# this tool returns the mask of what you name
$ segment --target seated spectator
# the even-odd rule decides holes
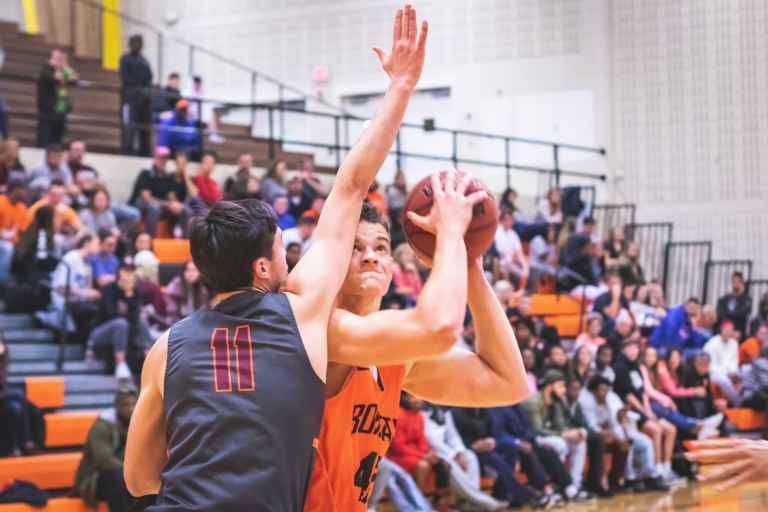
[[[630,339],[625,341],[614,365],[614,370],[616,377],[614,388],[619,397],[624,401],[630,410],[638,416],[638,426],[653,442],[656,466],[660,475],[667,480],[674,480],[678,478],[671,468],[671,462],[677,434],[676,428],[666,420],[658,418],[651,408],[650,398],[645,388],[643,376],[638,359],[640,350],[639,343],[634,340]]]
[[[610,274],[607,280],[608,290],[596,298],[592,306],[592,311],[600,314],[603,318],[604,323],[603,334],[609,334],[613,330],[616,319],[621,311],[630,309],[630,299],[626,296],[634,291],[633,286],[624,284],[618,274]]]
[[[546,230],[546,237],[538,235],[531,240],[529,247],[529,256],[530,266],[537,271],[538,275],[557,276],[558,272],[557,268],[558,264],[558,252],[557,248],[558,228],[556,224],[549,224]]]
[[[226,200],[234,200],[254,198],[261,198],[259,180],[252,175],[253,159],[252,155],[248,153],[243,153],[238,158],[236,172],[225,180],[223,195]]]
[[[302,192],[306,199],[307,203],[311,205],[316,198],[325,196],[326,192],[325,188],[315,170],[314,162],[312,158],[308,158],[303,161],[301,172],[299,176],[302,182]],[[321,210],[317,210],[318,215]]]
[[[526,373],[526,378],[530,392],[535,394],[538,390],[536,374],[539,370],[537,366],[537,358],[535,352],[530,348],[526,347],[521,349],[521,354]]]
[[[164,295],[166,304],[167,322],[170,325],[188,316],[198,309],[206,305],[210,296],[209,290],[202,281],[199,271],[193,261],[188,261],[184,268],[183,274],[172,279],[170,283],[165,287]]]
[[[174,186],[172,194],[170,197],[195,209],[202,206],[202,202],[199,198],[199,191],[194,180],[190,175],[188,171],[189,158],[187,153],[179,151],[174,155],[174,163],[175,166],[173,175],[174,181]]]
[[[611,346],[615,355],[620,354],[623,346],[626,341],[631,341],[640,342],[641,338],[639,330],[635,328],[634,321],[630,313],[626,310],[621,310],[616,319],[613,332],[607,338],[607,344]]]
[[[499,510],[507,508],[507,503],[499,501],[484,493],[480,487],[480,463],[474,452],[465,446],[454,423],[451,411],[441,406],[428,405],[424,411],[425,420],[425,433],[430,446],[437,456],[449,466],[450,486],[455,496],[462,502],[471,507],[483,510]]]
[[[561,252],[560,259],[561,267],[558,271],[558,289],[570,293],[572,297],[579,299],[596,300],[604,290],[599,284],[599,278],[601,274],[596,253],[596,244],[592,243],[586,234],[576,234],[569,237]]]
[[[92,361],[97,350],[108,349],[115,362],[115,377],[121,381],[132,381],[132,374],[126,359],[126,353],[129,348],[137,349],[140,359],[149,350],[153,341],[147,322],[142,318],[142,309],[141,298],[136,289],[136,280],[135,269],[131,264],[120,267],[118,280],[103,287],[97,325],[90,334],[86,346],[86,362]]]
[[[85,234],[78,241],[74,249],[66,253],[56,268],[52,278],[51,303],[50,309],[46,311],[40,311],[34,316],[46,326],[56,329],[66,328],[70,332],[76,333],[74,339],[78,341],[85,340],[90,332],[92,324],[98,313],[101,293],[96,289],[88,259],[99,251],[99,239],[92,234]],[[67,311],[69,316],[63,317],[65,302],[68,302]]]
[[[768,345],[764,345],[760,352],[758,357],[752,362],[744,366],[741,371],[742,381],[742,385],[740,391],[740,401],[743,406],[763,412],[768,411]]]
[[[36,406],[27,400],[23,390],[10,387],[7,381],[8,375],[9,351],[1,331],[0,333],[0,457],[5,457],[21,455],[31,455],[38,452],[44,447],[45,433],[45,422],[42,414]]]
[[[20,236],[13,255],[11,268],[14,275],[19,282],[34,283],[43,279],[55,269],[63,253],[63,244],[54,231],[54,218],[53,209],[49,206],[43,206],[36,211],[32,223]]]
[[[739,363],[740,365],[752,363],[753,361],[757,359],[763,347],[768,346],[768,323],[765,323],[758,326],[754,335],[741,344],[739,348]]]
[[[638,244],[634,242],[629,242],[626,246],[625,250],[619,258],[618,265],[618,271],[623,283],[638,286],[645,284],[645,280],[643,270],[639,262],[639,258],[640,250]]]
[[[752,299],[746,288],[745,278],[742,272],[737,271],[732,273],[731,280],[732,288],[731,292],[721,297],[717,303],[717,316],[720,322],[729,321],[733,323],[736,337],[740,338],[747,333],[747,322],[752,309]]]
[[[580,334],[576,339],[576,346],[577,348],[584,346],[588,347],[593,357],[594,357],[599,347],[606,343],[606,339],[600,335],[603,329],[603,323],[602,316],[598,313],[591,313],[588,317],[587,331]]]
[[[111,207],[111,197],[106,188],[98,187],[92,196],[88,207],[83,209],[79,213],[79,217],[83,227],[93,233],[97,233],[104,230],[116,235],[120,234],[117,219]]]
[[[119,265],[119,261],[115,254],[117,246],[117,238],[114,233],[103,229],[98,232],[100,247],[98,252],[88,257],[88,262],[91,266],[92,278],[97,288],[103,288],[117,279],[117,273]]]
[[[569,459],[571,483],[564,491],[565,497],[570,500],[583,501],[594,497],[582,487],[587,451],[587,429],[577,427],[568,413],[567,408],[564,402],[566,393],[565,376],[562,372],[555,370],[548,370],[541,379],[539,392],[528,399],[523,404],[537,438],[537,443],[550,448],[558,454],[563,464]]]
[[[50,206],[53,210],[54,232],[60,236],[65,246],[69,246],[74,241],[82,226],[81,222],[77,214],[74,210],[64,203],[66,191],[64,184],[60,181],[54,179],[46,195],[33,204],[28,211],[28,223],[31,223],[37,210],[44,206]]]
[[[185,198],[178,197],[178,185],[173,176],[167,173],[166,168],[169,155],[168,147],[157,146],[155,150],[155,157],[151,168],[141,171],[134,184],[130,202],[141,211],[145,226],[145,230],[154,238],[157,230],[157,224],[160,219],[165,219],[180,227],[182,235],[186,235],[188,210],[183,203]]]
[[[594,374],[602,377],[610,381],[612,386],[615,381],[616,376],[612,366],[614,361],[614,351],[611,345],[605,344],[598,348],[595,360]]]
[[[34,199],[39,198],[45,191],[49,189],[54,181],[59,181],[66,189],[65,193],[69,194],[74,184],[69,169],[63,163],[63,156],[64,152],[63,147],[59,144],[51,144],[45,148],[45,160],[41,165],[31,170],[28,185],[32,193]]]
[[[513,228],[514,220],[513,213],[501,211],[500,215],[499,224],[495,235],[494,242],[495,248],[499,255],[501,270],[504,274],[514,275],[518,283],[518,288],[525,289],[530,275],[530,270],[528,260],[523,251],[522,244],[518,235]]]
[[[543,499],[543,494],[526,485],[519,483],[516,478],[514,466],[510,466],[502,455],[497,449],[491,426],[491,419],[487,409],[456,408],[452,412],[455,426],[465,445],[470,447],[478,459],[482,467],[491,469],[496,475],[492,495],[496,500],[508,502],[511,507],[530,505],[534,507]]]
[[[271,165],[267,173],[261,181],[261,191],[262,199],[268,203],[273,204],[275,197],[282,195],[287,195],[287,191],[285,187],[285,182],[287,171],[287,166],[285,162],[281,160],[276,160]]]
[[[566,375],[568,370],[567,368],[568,360],[567,356],[563,347],[559,345],[550,345],[547,350],[547,354],[541,371],[539,375],[542,379],[550,370],[555,370],[560,372],[564,375]]]
[[[389,459],[385,457],[379,460],[374,487],[368,500],[368,510],[375,510],[385,490],[394,507],[400,512],[405,512],[427,510],[432,510],[431,505],[416,484],[412,477],[401,467]]]
[[[83,450],[83,456],[79,464],[75,477],[74,491],[90,506],[96,507],[99,501],[106,501],[110,512],[127,512],[132,499],[127,491],[123,475],[123,467],[126,442],[130,420],[137,401],[137,392],[132,389],[118,390],[115,399],[115,408],[102,413],[90,429]]]
[[[18,139],[12,138],[7,138],[2,144],[2,153],[0,153],[0,193],[6,193],[6,188],[11,181],[19,181],[26,183],[29,178],[25,167],[19,158],[19,153],[20,145]]]
[[[374,180],[372,184],[370,185],[366,199],[373,207],[377,209],[384,218],[388,218],[388,210],[387,206],[386,199],[383,194],[379,190],[379,186],[378,181]]]
[[[182,95],[180,87],[181,83],[179,72],[173,72],[168,75],[166,83],[162,90],[162,94],[161,101],[158,105],[158,111],[173,111],[177,103],[182,99]]]
[[[566,379],[569,382],[576,380],[580,382],[583,388],[588,380],[588,379],[593,372],[593,353],[589,346],[583,345],[577,348],[573,356],[568,362],[567,366]]]
[[[134,243],[134,247],[133,254],[136,255],[141,252],[145,251],[152,254],[152,256],[155,256],[155,260],[157,259],[153,252],[152,243],[153,245],[153,240],[151,236],[147,233],[139,233],[136,237]]]
[[[666,300],[663,289],[657,281],[653,280],[637,289],[636,298],[630,302],[630,310],[636,320],[636,322],[644,337],[648,337],[663,320],[667,314]]]
[[[592,422],[588,422],[580,404],[579,398],[584,387],[580,380],[572,380],[568,382],[564,402],[567,411],[568,423],[574,427],[582,429],[587,432],[587,453],[588,465],[587,482],[585,488],[590,492],[602,497],[611,497],[618,487],[620,480],[624,473],[629,449],[629,443],[616,435],[616,431],[611,427],[604,429]],[[606,483],[604,478],[605,472],[605,455],[608,451],[612,454],[611,476]]]
[[[222,194],[217,182],[211,177],[216,165],[216,153],[211,151],[206,151],[203,156],[200,166],[200,170],[193,180],[198,190],[198,195],[200,199],[205,205],[209,207],[222,198]]]
[[[98,180],[99,173],[91,166],[85,163],[84,159],[86,151],[86,146],[84,142],[79,140],[75,140],[70,142],[66,160],[62,164],[72,178],[74,187],[70,194],[75,191],[79,192],[73,198],[72,206],[78,208],[86,205],[90,200],[99,185]]]
[[[406,307],[412,307],[415,305],[423,285],[421,278],[416,265],[416,257],[412,248],[407,243],[403,243],[396,247],[394,254],[395,265],[393,271],[393,283],[395,288],[395,292],[402,300]]]
[[[712,394],[710,383],[710,363],[711,359],[708,353],[701,351],[689,359],[682,371],[681,382],[685,388],[702,388],[706,391],[706,395],[702,397],[697,394],[691,397],[676,400],[680,412],[688,416],[701,419],[709,417],[720,412],[724,412],[727,405],[726,399],[721,398],[715,399]],[[727,434],[723,425],[721,425],[721,434]]]
[[[715,306],[708,304],[704,304],[701,308],[700,313],[694,322],[694,338],[696,346],[703,347],[715,334],[715,328],[718,324],[718,318]]]
[[[292,243],[299,243],[301,246],[301,255],[305,254],[311,245],[312,241],[312,235],[316,226],[318,215],[311,211],[306,211],[298,221],[297,226],[282,232],[282,236],[283,242],[286,247]]]
[[[514,213],[518,210],[516,203],[518,198],[518,194],[516,190],[511,187],[507,187],[502,193],[498,205],[499,211],[508,211]]]
[[[522,404],[517,405],[490,409],[491,429],[498,451],[509,467],[515,467],[519,461],[523,472],[527,475],[529,484],[543,495],[536,504],[541,507],[546,508],[562,505],[564,501],[561,493],[571,486],[572,482],[568,471],[553,448],[539,444],[537,435]]]
[[[547,193],[545,198],[543,198],[539,201],[537,214],[534,221],[551,224],[562,224],[564,219],[563,217],[561,201],[561,192],[559,188],[551,188]]]
[[[319,195],[313,199],[311,203],[310,209],[308,211],[319,217],[322,211],[322,209],[325,203],[326,197],[321,195]]]
[[[301,244],[297,242],[290,242],[286,247],[286,260],[288,267],[288,272],[290,273],[299,261],[301,257]]]
[[[303,184],[301,178],[295,175],[287,184],[287,192],[286,196],[289,202],[289,212],[295,219],[300,218],[304,212],[310,209],[311,205],[311,201],[308,201],[303,192]]]
[[[6,194],[0,196],[0,287],[7,283],[11,274],[11,268],[16,244],[19,240],[20,233],[26,228],[28,220],[28,208],[26,204],[27,196],[27,190],[21,181],[12,181],[7,185]]]
[[[156,147],[165,147],[169,149],[172,154],[182,151],[195,156],[199,155],[202,148],[201,134],[201,130],[197,123],[189,118],[189,101],[185,99],[181,99],[176,103],[174,113],[166,119],[161,120],[156,131]]]
[[[138,253],[134,256],[133,263],[136,268],[137,288],[142,304],[143,310],[151,327],[158,326],[162,329],[166,329],[167,310],[163,291],[159,284],[159,262],[156,256],[153,252],[145,250]]]
[[[209,133],[209,140],[211,143],[218,144],[225,142],[225,138],[219,133],[219,118],[222,105],[213,101],[207,100],[208,96],[205,90],[202,77],[199,75],[192,76],[192,82],[190,87],[183,91],[183,97],[191,101],[191,106],[189,114],[189,118],[206,127]]]
[[[749,333],[752,337],[757,333],[759,326],[763,324],[768,324],[768,292],[765,292],[762,296],[759,302],[758,309],[756,316],[751,320],[749,329]]]
[[[703,350],[709,354],[711,359],[710,374],[711,381],[721,389],[731,404],[738,406],[739,402],[739,395],[737,389],[739,382],[739,345],[736,337],[737,333],[735,326],[730,320],[725,320],[720,327],[720,334],[713,337],[704,345]]]
[[[686,303],[671,309],[651,334],[649,340],[649,345],[662,352],[675,349],[680,351],[691,350],[697,350],[703,347],[703,343],[699,346],[699,340],[695,332],[694,321],[700,316],[700,301],[692,296]]]
[[[296,221],[289,211],[289,202],[287,196],[277,196],[274,201],[273,205],[276,215],[277,213],[278,226],[282,231],[296,227]]]
[[[425,431],[425,419],[420,410],[421,404],[420,400],[404,392],[398,417],[396,434],[391,443],[387,457],[412,475],[420,488],[424,488],[431,474],[435,474],[435,485],[438,498],[445,503],[449,497],[449,465],[440,459],[437,453],[431,449]]]
[[[604,243],[603,246],[605,251],[604,262],[603,266],[605,271],[609,271],[616,270],[619,265],[619,258],[624,253],[626,244],[625,235],[623,226],[616,226],[611,229],[609,237]]]
[[[681,383],[680,374],[682,370],[681,364],[682,360],[681,352],[677,349],[672,349],[667,352],[665,359],[657,362],[655,369],[655,374],[661,391],[673,399],[679,405],[681,401],[692,397],[705,398],[707,395],[707,390],[703,386],[693,387],[684,387]]]

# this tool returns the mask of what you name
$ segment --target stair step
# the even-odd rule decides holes
[[[114,403],[115,390],[111,390],[107,392],[80,394],[74,394],[66,393],[63,408],[99,408],[108,407]]]
[[[64,375],[65,394],[68,393],[79,394],[93,392],[105,392],[117,390],[118,385],[117,381],[113,375],[106,374],[98,375],[78,375]],[[23,387],[26,377],[24,376],[13,376],[9,378],[9,383],[18,387]]]
[[[16,376],[49,375],[57,374],[56,361],[50,361],[48,362],[11,362],[9,365],[9,375]],[[87,367],[84,361],[65,361],[61,373],[66,374],[85,374],[96,375],[105,374],[106,371],[104,363],[100,361],[96,361]]]
[[[9,329],[4,332],[4,337],[7,343],[49,343],[55,341],[55,336],[53,332],[47,329],[25,328],[20,329]]]
[[[43,362],[47,362],[54,361],[58,358],[60,346],[54,343],[48,344],[39,344],[9,343],[8,348],[10,355],[10,360],[14,362],[36,361]],[[64,358],[68,361],[82,361],[84,358],[84,348],[80,345],[67,345],[64,350]]]
[[[24,329],[33,328],[35,325],[35,321],[33,315],[25,314],[0,314],[0,331],[5,331],[13,329]]]

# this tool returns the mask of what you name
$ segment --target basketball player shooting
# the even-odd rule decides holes
[[[329,360],[326,390],[326,401],[317,459],[305,511],[365,511],[375,478],[377,465],[386,452],[394,435],[401,389],[434,403],[457,406],[488,407],[513,404],[527,397],[529,392],[519,348],[506,314],[485,277],[481,256],[468,262],[464,236],[472,215],[473,206],[486,198],[483,191],[464,196],[471,177],[450,171],[442,185],[437,174],[432,176],[433,205],[427,218],[409,212],[409,218],[423,230],[436,234],[436,248],[430,276],[421,293],[415,308],[406,310],[378,310],[392,278],[393,265],[388,224],[371,206],[364,205],[356,235],[352,260],[329,326]],[[468,298],[476,329],[475,352],[454,346],[461,332]]]
[[[390,80],[382,105],[341,166],[314,233],[312,247],[288,277],[283,239],[273,210],[258,200],[216,202],[206,215],[194,219],[189,230],[193,261],[216,294],[210,304],[171,327],[151,348],[143,369],[140,395],[129,430],[124,469],[127,488],[136,497],[160,492],[152,512],[199,510],[223,512],[302,511],[324,404],[324,382],[326,378],[328,322],[351,258],[359,213],[368,189],[389,152],[422,69],[427,29],[425,22],[418,38],[415,12],[408,6],[398,13],[392,54],[376,49]]]
[[[750,482],[768,482],[768,441],[762,440],[752,440],[740,438],[727,438],[725,439],[714,439],[691,442],[695,450],[685,454],[686,458],[701,465],[699,480],[708,483],[716,483],[719,491],[728,489]]]

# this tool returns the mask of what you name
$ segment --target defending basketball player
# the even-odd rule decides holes
[[[768,482],[768,441],[737,438],[725,438],[692,442],[696,451],[686,452],[686,459],[701,464],[700,481],[710,483],[717,483],[717,489],[721,491],[751,482]]]
[[[281,234],[273,210],[257,200],[216,203],[206,215],[194,219],[189,231],[192,257],[206,282],[217,292],[211,303],[173,326],[153,346],[143,367],[141,393],[129,429],[124,470],[128,490],[136,497],[160,492],[152,512],[199,510],[223,512],[302,511],[323,409],[327,359],[327,335],[329,318],[350,261],[359,213],[365,196],[393,142],[422,69],[427,26],[418,38],[415,13],[409,6],[398,12],[392,55],[376,50],[391,80],[381,108],[341,166],[316,228],[311,248],[286,279],[287,267]]]
[[[375,479],[377,465],[386,452],[394,435],[401,389],[431,402],[458,406],[487,407],[512,404],[526,398],[528,391],[522,359],[509,321],[484,274],[480,257],[468,263],[464,235],[472,216],[472,205],[484,199],[484,191],[463,197],[470,177],[457,178],[456,172],[449,172],[443,189],[437,174],[432,177],[433,206],[428,217],[421,217],[409,212],[410,219],[422,229],[436,234],[436,246],[431,274],[413,310],[379,310],[381,301],[388,289],[393,269],[388,225],[372,207],[364,206],[357,230],[352,260],[329,326],[329,361],[326,385],[327,398],[316,463],[305,511],[364,511]],[[475,352],[456,347],[466,309],[467,297],[474,318],[476,333]]]

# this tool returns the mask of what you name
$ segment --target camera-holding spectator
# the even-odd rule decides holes
[[[545,198],[542,198],[539,203],[537,214],[535,220],[537,222],[551,224],[563,224],[563,217],[561,201],[562,197],[560,189],[556,188],[551,188],[547,193]]]
[[[424,412],[425,420],[425,433],[431,447],[440,459],[450,465],[450,487],[459,500],[467,503],[470,507],[485,510],[499,510],[507,508],[507,503],[494,499],[483,492],[480,487],[480,464],[477,455],[466,447],[455,425],[451,411],[443,407],[428,405]]]
[[[172,154],[182,151],[189,154],[194,158],[199,156],[202,148],[202,143],[200,137],[199,128],[196,122],[189,118],[189,101],[185,99],[177,101],[173,114],[162,120],[157,128],[156,137],[156,147],[161,146],[169,148]]]
[[[411,307],[415,305],[423,285],[417,266],[416,257],[411,247],[406,242],[396,247],[393,255],[395,260],[395,265],[393,271],[393,283],[395,288],[394,293],[399,296],[406,307]]]
[[[557,370],[548,370],[541,379],[539,392],[524,402],[525,409],[530,419],[532,427],[537,436],[537,443],[553,450],[560,456],[561,461],[570,460],[570,470],[571,484],[564,489],[565,498],[578,501],[590,500],[593,496],[582,487],[587,450],[587,430],[576,425],[568,412],[565,402],[566,394],[565,375]]]
[[[296,221],[292,214],[289,211],[289,200],[287,196],[281,195],[275,198],[273,205],[273,207],[277,216],[278,226],[281,230],[287,230],[296,227]]]
[[[244,153],[238,157],[236,173],[226,179],[224,186],[224,198],[227,200],[235,200],[255,198],[260,199],[260,181],[252,175],[253,159],[252,155],[248,153]]]
[[[764,344],[762,347],[758,356],[755,360],[744,366],[741,371],[742,381],[740,392],[740,401],[743,406],[763,412],[768,411],[768,344]],[[768,332],[768,326],[763,325],[760,329]]]
[[[593,362],[594,358],[592,349],[588,345],[583,345],[577,348],[567,365],[566,378],[568,382],[577,381],[584,387],[593,371]]]
[[[732,288],[731,292],[720,298],[717,303],[717,315],[720,322],[728,321],[732,322],[736,331],[735,335],[740,338],[747,333],[747,322],[752,309],[752,297],[747,293],[745,280],[742,272],[737,271],[732,273],[731,280]]]
[[[763,323],[758,326],[754,335],[742,343],[739,348],[739,365],[750,364],[756,360],[764,347],[768,346],[768,323]]]
[[[720,326],[720,334],[712,337],[703,347],[703,351],[709,354],[711,359],[710,372],[711,381],[721,389],[730,403],[738,407],[739,402],[739,395],[737,388],[740,381],[739,376],[739,345],[737,339],[737,333],[734,323],[729,320],[724,320]]]
[[[206,151],[202,158],[199,173],[194,177],[194,182],[198,190],[198,197],[204,204],[209,207],[222,198],[222,193],[217,182],[211,177],[215,169],[217,156],[215,152],[210,151]]]
[[[98,252],[88,257],[88,263],[90,264],[92,272],[92,278],[97,288],[101,289],[114,282],[117,278],[117,273],[119,265],[119,260],[115,254],[118,240],[116,235],[111,230],[99,230],[98,235],[100,247]]]
[[[11,267],[15,250],[15,245],[19,240],[20,234],[26,227],[28,222],[27,191],[23,182],[11,181],[7,188],[7,193],[0,196],[0,286],[8,282],[11,272]]]
[[[314,212],[310,210],[304,213],[298,222],[296,227],[283,231],[283,242],[286,247],[292,243],[299,243],[301,246],[301,255],[305,254],[311,245],[312,239],[312,235],[316,226],[318,217]]]
[[[172,279],[170,283],[166,286],[164,294],[166,303],[167,323],[172,324],[191,314],[198,309],[206,305],[209,299],[210,293],[208,289],[202,281],[199,271],[193,261],[188,261],[184,268],[183,274]]]
[[[31,170],[29,185],[35,199],[39,198],[42,194],[50,188],[53,181],[60,181],[65,185],[67,194],[70,194],[75,191],[72,176],[68,168],[64,163],[64,148],[59,144],[55,143],[48,145],[45,149],[45,158],[42,164]]]
[[[96,507],[99,501],[106,501],[110,512],[128,512],[131,499],[125,485],[123,474],[124,453],[129,423],[137,401],[137,394],[134,389],[118,390],[115,399],[115,407],[101,414],[89,431],[83,451],[83,455],[76,473],[74,487],[78,495],[90,506]]]
[[[624,253],[626,245],[625,235],[623,226],[616,226],[610,230],[609,238],[603,244],[604,252],[604,270],[609,271],[618,269],[620,256]]]
[[[158,220],[165,219],[179,227],[182,235],[186,234],[189,211],[184,203],[185,197],[179,197],[180,187],[173,175],[168,174],[166,168],[170,153],[168,148],[160,146],[155,149],[155,157],[151,168],[141,171],[135,182],[130,202],[142,212],[146,230],[153,238],[156,233]],[[186,192],[186,186],[182,189]]]
[[[121,82],[121,101],[124,127],[123,140],[123,151],[141,156],[150,156],[150,130],[148,126],[151,122],[151,108],[150,89],[153,76],[149,63],[142,54],[143,42],[142,35],[134,34],[129,39],[129,51],[121,56],[119,67]]]
[[[286,247],[286,260],[288,267],[288,272],[290,273],[296,265],[300,259],[302,254],[301,251],[301,244],[297,242],[290,242]]]
[[[19,153],[20,145],[18,140],[14,138],[9,138],[2,142],[2,152],[0,155],[0,193],[6,193],[6,188],[11,181],[18,181],[26,183],[28,180],[28,175],[25,167],[19,158]]]
[[[499,256],[501,271],[505,274],[514,276],[518,282],[518,288],[523,289],[527,287],[531,272],[527,256],[524,254],[521,241],[517,233],[513,228],[514,222],[514,216],[511,212],[501,211],[500,216],[499,223],[494,240],[495,249]],[[532,284],[535,279],[530,279]]]
[[[602,316],[598,313],[593,312],[589,314],[586,332],[581,333],[576,339],[576,343],[577,351],[580,347],[584,346],[588,347],[593,357],[594,357],[597,352],[598,348],[606,343],[606,339],[601,336],[603,328],[603,321]]]
[[[71,107],[66,89],[67,85],[77,81],[77,74],[69,67],[66,54],[58,49],[52,49],[48,62],[42,67],[37,79],[37,106],[38,114],[37,137],[37,146],[42,148],[52,143],[61,143],[66,132],[67,115]]]
[[[287,194],[285,181],[287,172],[287,164],[281,160],[276,160],[271,164],[267,173],[261,181],[261,193],[263,200],[272,205],[276,197]]]
[[[53,211],[54,233],[60,236],[65,246],[71,246],[72,242],[80,231],[82,226],[81,222],[76,212],[64,202],[66,195],[66,189],[63,182],[54,179],[46,195],[33,204],[28,211],[28,222],[32,222],[37,210],[43,207],[50,207]]]
[[[646,284],[642,267],[639,262],[640,249],[637,243],[633,242],[629,242],[626,246],[625,250],[619,258],[618,265],[618,272],[624,284],[639,286]]]

